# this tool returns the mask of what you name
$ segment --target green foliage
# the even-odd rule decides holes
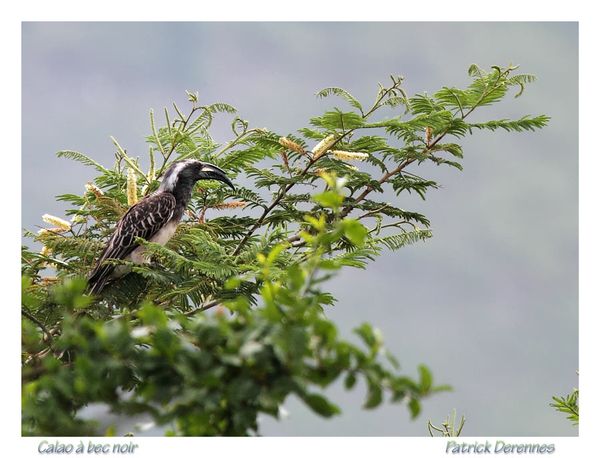
[[[484,122],[486,123],[477,123],[469,124],[470,127],[481,129],[495,130],[500,128],[509,131],[513,131],[520,132],[526,130],[533,131],[546,125],[549,120],[548,116],[543,115],[532,118],[528,116],[523,117],[518,120],[504,120],[506,119]]]
[[[327,280],[342,268],[364,268],[385,249],[396,250],[432,236],[428,217],[390,203],[382,193],[425,197],[439,185],[406,169],[429,162],[461,169],[462,148],[448,137],[462,138],[477,129],[520,131],[537,129],[549,122],[546,116],[468,123],[467,118],[475,109],[500,101],[514,85],[520,93],[533,77],[514,74],[516,67],[494,68],[489,73],[471,66],[472,83],[466,89],[444,88],[432,95],[404,93],[401,77],[392,77],[389,86],[380,85],[370,108],[341,88],[327,88],[317,95],[341,97],[351,110],[334,108],[310,120],[310,125],[286,136],[251,126],[227,103],[201,105],[198,93],[187,92],[191,106],[186,115],[176,104],[172,111],[165,109],[162,127],[151,110],[147,169],[114,139],[115,163],[106,167],[77,151],[60,151],[59,156],[85,163],[98,173],[82,194],[72,193],[57,197],[73,206],[67,212],[72,221],[48,221],[57,226],[26,235],[45,247],[41,252],[22,247],[23,302],[23,433],[53,435],[99,434],[96,425],[77,416],[81,408],[94,402],[109,405],[113,411],[128,414],[146,412],[181,435],[235,435],[258,434],[258,414],[279,415],[279,408],[290,394],[298,397],[319,416],[332,417],[341,411],[321,390],[340,380],[351,390],[359,379],[366,388],[364,407],[372,410],[387,401],[403,403],[413,418],[420,414],[422,398],[449,387],[435,385],[430,371],[421,365],[416,379],[401,374],[396,358],[385,349],[380,332],[367,322],[356,328],[355,340],[342,339],[326,311],[336,300],[326,288]],[[189,157],[210,162],[224,169],[234,182],[250,181],[253,185],[230,190],[204,180],[197,185],[187,212],[174,237],[165,247],[141,240],[152,262],[142,265],[113,260],[132,271],[93,299],[85,294],[85,278],[103,248],[104,242],[135,197],[142,198],[158,189],[160,177],[173,161]],[[215,116],[231,116],[232,141],[217,144],[209,133]],[[321,141],[330,142],[324,150],[310,153],[309,146]],[[375,118],[383,107],[397,114],[387,118]]]
[[[558,411],[567,415],[567,419],[571,421],[575,425],[579,425],[579,389],[575,388],[573,392],[563,397],[555,396],[552,397],[553,401],[550,405]]]

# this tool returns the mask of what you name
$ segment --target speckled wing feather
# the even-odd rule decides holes
[[[115,229],[88,280],[88,289],[91,294],[96,294],[101,291],[115,269],[114,265],[104,263],[108,259],[125,259],[139,244],[135,242],[137,237],[149,240],[172,218],[176,204],[176,200],[172,193],[165,192],[148,196],[129,209],[118,222]]]

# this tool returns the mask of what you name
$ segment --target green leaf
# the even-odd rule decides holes
[[[472,64],[469,68],[468,70],[468,74],[469,76],[482,78],[485,76],[485,72],[476,64]]]
[[[388,360],[394,369],[396,370],[400,369],[400,364],[398,360],[391,352],[386,350],[385,353],[385,355]]]
[[[141,307],[138,313],[140,317],[145,325],[155,325],[164,326],[167,322],[167,318],[165,314],[162,310],[148,302]]]
[[[328,418],[338,414],[341,412],[338,406],[332,403],[326,398],[319,394],[313,393],[302,395],[302,400],[316,413],[324,417]]]
[[[373,409],[380,405],[383,399],[382,388],[377,384],[369,381],[368,386],[368,391],[367,398],[363,406],[366,409]]]
[[[71,278],[64,281],[64,283],[56,285],[52,292],[53,298],[56,303],[66,306],[68,310],[84,309],[90,305],[92,301],[92,297],[84,295],[83,294],[87,285],[86,279],[79,277],[77,278]]]
[[[21,294],[21,299],[24,306],[28,308],[37,309],[39,305],[44,302],[40,298],[33,294],[31,289],[32,283],[32,278],[25,276],[22,277]]]
[[[334,95],[338,96],[346,100],[352,107],[356,108],[362,112],[362,107],[358,100],[349,93],[342,88],[334,87],[331,87],[323,89],[317,93],[317,97],[324,98],[329,96]]]
[[[421,408],[420,402],[415,398],[413,397],[409,399],[408,405],[411,415],[411,419],[414,419],[420,414]]]
[[[563,397],[553,396],[552,398],[554,402],[550,404],[553,407],[559,412],[567,414],[567,419],[573,423],[573,425],[579,425],[579,389],[575,388],[572,393],[567,395]]]
[[[322,206],[326,208],[337,209],[342,205],[344,197],[340,194],[334,191],[326,191],[322,193],[313,196],[313,200]]]
[[[470,127],[480,129],[484,129],[494,131],[498,129],[502,129],[506,131],[514,131],[516,132],[531,131],[545,127],[549,123],[550,117],[543,115],[533,117],[525,116],[517,120],[509,120],[505,119],[489,121],[481,123],[473,123],[469,124]]]
[[[314,126],[322,128],[329,131],[340,130],[346,130],[355,129],[363,126],[365,122],[362,116],[353,112],[343,112],[340,110],[336,109],[333,111],[329,111],[318,117],[311,118],[310,122]]]
[[[364,245],[366,237],[367,237],[368,231],[359,221],[352,219],[346,219],[343,221],[344,231],[344,235],[355,245],[360,247]]]
[[[355,385],[357,380],[356,376],[353,372],[349,372],[344,381],[344,385],[347,390],[352,389]]]
[[[374,331],[372,327],[369,323],[362,323],[359,327],[354,330],[355,333],[360,336],[365,343],[368,347],[372,347],[376,344],[377,340]]]
[[[56,153],[58,157],[62,158],[62,157],[74,160],[89,166],[94,167],[97,171],[106,173],[108,170],[95,161],[84,154],[76,151],[70,150],[62,150]]]
[[[429,369],[424,365],[419,365],[418,367],[419,375],[419,379],[420,389],[423,394],[427,394],[430,390],[432,386],[433,378],[432,380],[432,375]]]
[[[419,241],[424,241],[432,236],[432,231],[419,229],[413,231],[401,233],[380,238],[374,238],[372,242],[379,244],[379,243],[385,245],[389,249],[395,251],[407,245],[416,243]]]

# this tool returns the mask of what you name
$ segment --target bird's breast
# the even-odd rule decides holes
[[[160,229],[149,241],[157,244],[164,245],[171,239],[175,232],[177,228],[178,222],[173,220],[172,220]],[[145,255],[145,250],[143,246],[139,246],[128,256],[128,260],[129,260],[137,264],[143,264],[149,261]]]
[[[165,245],[173,236],[177,228],[177,221],[171,220],[156,233],[150,240],[152,242],[157,243],[161,245]]]

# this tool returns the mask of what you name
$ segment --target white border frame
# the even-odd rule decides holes
[[[6,357],[2,363],[7,370],[0,391],[5,414],[1,416],[3,436],[10,439],[3,444],[3,454],[22,457],[39,456],[37,448],[43,438],[20,438],[20,343],[18,302],[20,294],[18,272],[16,265],[21,229],[21,203],[12,196],[21,186],[20,160],[21,82],[21,21],[329,21],[578,21],[580,29],[580,95],[580,134],[580,256],[580,378],[582,417],[578,438],[526,437],[500,438],[458,438],[463,442],[503,440],[508,443],[555,443],[554,456],[575,457],[592,450],[599,409],[597,354],[600,344],[597,332],[599,300],[597,275],[598,243],[598,179],[600,150],[592,141],[596,132],[594,109],[598,105],[597,66],[598,18],[594,16],[592,2],[574,1],[559,3],[506,0],[497,9],[481,1],[446,1],[430,0],[424,4],[410,5],[401,1],[369,0],[368,7],[349,7],[350,3],[307,0],[285,4],[281,1],[238,1],[195,3],[181,0],[133,2],[118,0],[88,1],[28,1],[12,5],[12,11],[4,11],[3,26],[0,30],[3,62],[2,80],[3,106],[0,113],[5,143],[4,157],[8,158],[2,184],[4,190],[2,232],[7,262],[2,264],[2,278],[9,292],[3,311],[8,317],[0,334]],[[217,456],[304,457],[307,452],[320,456],[332,455],[398,457],[408,453],[412,456],[445,456],[447,439],[439,438],[137,438],[58,438],[63,442],[127,443],[130,439],[140,445],[134,456],[193,456],[208,455]]]

